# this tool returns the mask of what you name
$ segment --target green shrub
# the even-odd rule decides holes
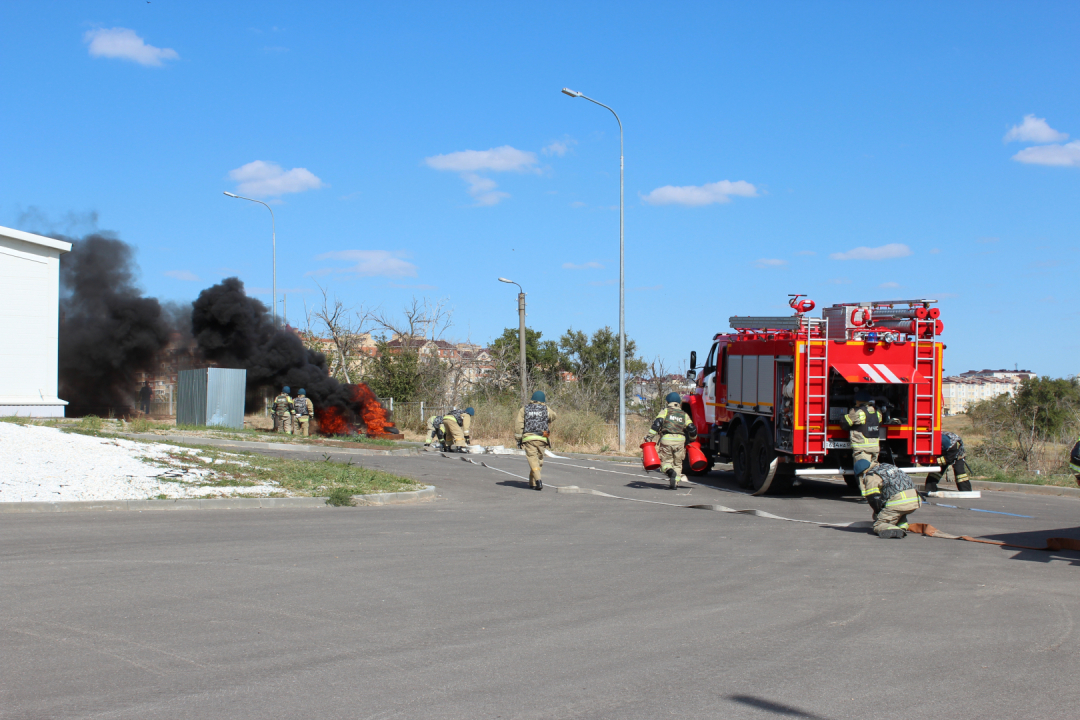
[[[355,502],[352,493],[349,489],[342,487],[338,487],[331,490],[326,500],[326,504],[337,507],[348,506],[355,506]]]

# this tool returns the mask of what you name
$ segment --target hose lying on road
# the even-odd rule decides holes
[[[844,528],[873,527],[870,521],[859,521],[843,523],[836,523],[788,518],[757,509],[735,509],[716,504],[702,504],[686,505],[619,496],[592,489],[581,488],[574,486],[562,486],[548,485],[561,493],[586,494],[641,503],[688,509],[701,509],[734,514],[740,514],[804,524],[811,524],[823,527]],[[939,530],[928,523],[909,523],[909,532],[929,537],[945,539],[957,539],[977,543],[1032,550],[1051,551],[1069,550],[1080,551],[1080,540],[1069,538],[1047,538],[1045,547],[1034,547],[968,536],[955,535]],[[467,457],[460,457],[461,460],[527,481],[527,477],[510,472]],[[621,474],[632,474],[608,470],[603,471]],[[562,465],[567,463],[556,463]]]

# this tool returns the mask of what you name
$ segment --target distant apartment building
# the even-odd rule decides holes
[[[942,409],[944,414],[951,415],[963,413],[973,404],[1005,394],[1013,395],[1019,388],[1023,380],[1036,377],[1036,374],[1028,370],[995,370],[985,369],[968,371],[956,376],[945,377],[942,381]]]

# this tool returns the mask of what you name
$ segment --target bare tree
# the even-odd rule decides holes
[[[365,316],[377,326],[400,340],[404,348],[418,348],[430,341],[440,340],[448,329],[452,326],[452,310],[448,306],[448,299],[433,301],[426,298],[419,300],[413,296],[411,304],[403,308],[400,317],[395,317],[382,310],[377,310]]]
[[[351,367],[358,357],[365,326],[371,316],[362,309],[355,311],[353,307],[345,305],[336,295],[331,299],[326,288],[318,285],[322,295],[322,305],[308,313],[306,318],[307,326],[305,331],[312,341],[327,334],[333,345],[334,355],[331,364],[331,374],[342,378],[347,383],[353,383],[350,371]]]

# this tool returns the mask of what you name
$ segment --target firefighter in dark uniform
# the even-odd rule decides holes
[[[965,451],[963,441],[957,434],[944,430],[941,434],[941,449],[942,455],[936,459],[938,464],[942,467],[941,471],[928,474],[926,482],[926,492],[938,491],[938,482],[945,478],[949,467],[953,468],[957,490],[962,491],[971,491],[971,485],[969,477],[969,470],[965,460]]]
[[[685,456],[685,444],[697,439],[697,431],[689,415],[681,409],[681,396],[676,392],[671,392],[665,398],[666,406],[658,415],[650,427],[650,431],[645,438],[645,442],[657,442],[657,452],[661,462],[661,471],[668,476],[670,489],[676,489],[680,480],[685,480],[681,473]]]
[[[856,407],[842,418],[841,425],[849,430],[850,443],[853,456],[853,462],[857,463],[861,460],[867,460],[871,465],[877,463],[880,447],[880,427],[882,423],[882,415],[875,409],[873,399],[867,391],[856,391],[855,396],[855,403]]]
[[[1070,458],[1069,463],[1071,471],[1074,473],[1077,484],[1080,485],[1080,439],[1079,437],[1077,443],[1074,445],[1070,454]]]
[[[854,464],[854,471],[859,480],[860,490],[873,511],[874,532],[881,538],[905,538],[908,525],[907,516],[920,507],[920,500],[911,478],[894,465],[884,463],[871,465],[867,459],[861,459]]]

